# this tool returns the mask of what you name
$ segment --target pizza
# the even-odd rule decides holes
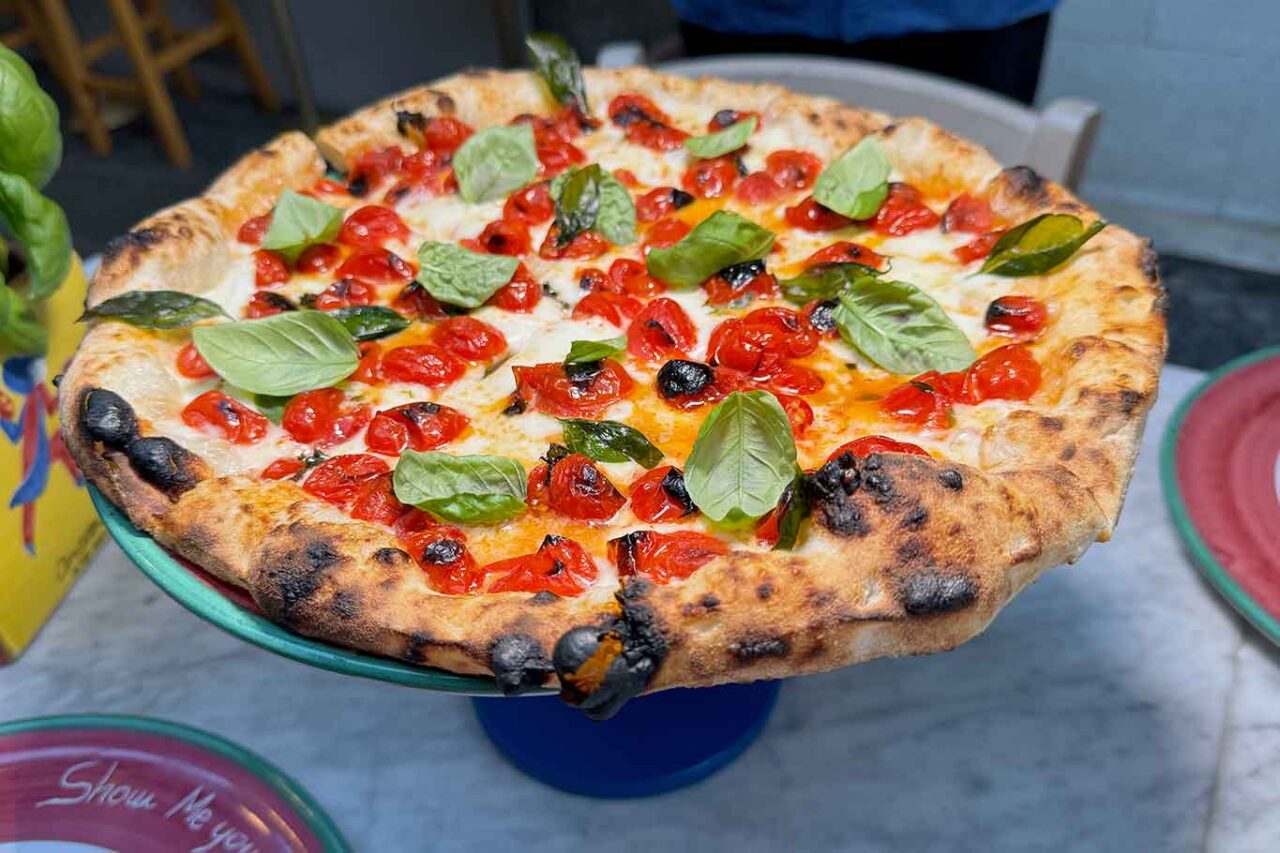
[[[887,656],[947,650],[978,634],[1013,595],[1047,568],[1073,561],[1115,526],[1165,349],[1162,290],[1152,247],[1026,167],[1003,168],[982,149],[920,118],[901,119],[776,87],[679,78],[644,69],[585,70],[560,39],[533,37],[534,71],[467,71],[374,104],[310,137],[289,132],[241,159],[202,195],[157,213],[111,244],[87,297],[87,335],[59,385],[64,436],[88,479],[159,543],[249,594],[264,615],[298,634],[419,665],[493,677],[505,693],[548,687],[600,719],[642,691],[789,676]]]

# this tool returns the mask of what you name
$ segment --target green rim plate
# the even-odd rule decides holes
[[[122,512],[94,487],[89,486],[90,496],[109,534],[141,571],[186,609],[234,636],[266,650],[290,659],[329,671],[418,688],[464,694],[491,695],[499,692],[492,679],[476,676],[465,676],[358,653],[288,632],[262,616],[242,608],[202,581],[151,538],[137,529]]]
[[[1211,386],[1237,370],[1280,355],[1280,346],[1272,346],[1237,358],[1212,371],[1180,402],[1163,435],[1160,458],[1160,473],[1163,492],[1177,531],[1204,576],[1239,613],[1270,640],[1280,646],[1280,622],[1251,597],[1217,559],[1193,523],[1178,485],[1176,465],[1177,444],[1182,425],[1192,408]]]

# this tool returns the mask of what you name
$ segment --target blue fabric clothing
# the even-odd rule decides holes
[[[890,38],[914,33],[995,29],[1050,11],[1060,0],[671,0],[679,19],[723,33],[802,35],[813,38],[854,42],[876,38]]]

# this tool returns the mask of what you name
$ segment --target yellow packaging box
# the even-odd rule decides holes
[[[75,322],[84,304],[86,279],[78,257],[62,287],[36,309],[49,333],[49,351],[46,358],[12,357],[3,360],[0,393],[0,551],[0,664],[14,659],[29,644],[97,548],[104,532],[77,470],[59,434],[54,377],[62,372],[81,338],[84,328]]]

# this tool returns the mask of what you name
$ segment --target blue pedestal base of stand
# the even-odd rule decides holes
[[[595,723],[554,696],[512,699],[478,698],[472,700],[481,725],[500,752],[524,772],[549,785],[580,795],[604,798],[631,798],[660,794],[697,782],[732,762],[757,738],[773,709],[779,690],[778,681],[707,688],[670,690],[632,700],[611,720]]]

